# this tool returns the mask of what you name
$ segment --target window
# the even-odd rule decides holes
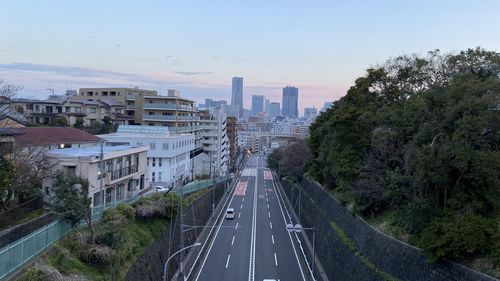
[[[158,166],[161,167],[162,167],[162,158],[158,158]]]
[[[135,158],[135,165],[139,166],[139,155],[136,155]]]
[[[70,106],[66,106],[65,108],[65,112],[68,112],[66,113],[71,112],[71,107]]]
[[[161,182],[162,180],[162,173],[160,172],[158,172],[158,181]]]
[[[75,107],[75,112],[77,113],[81,113],[81,107]]]
[[[155,167],[156,165],[156,158],[152,158],[152,167]]]
[[[162,146],[163,150],[168,150],[168,143],[163,143]]]
[[[113,167],[112,162],[113,161],[106,161],[105,166],[105,172],[111,172],[112,170],[112,165]]]
[[[152,180],[150,181],[155,182],[155,172],[152,172]]]
[[[156,144],[154,143],[150,143],[150,148],[151,150],[155,150],[156,148]]]
[[[87,112],[90,113],[96,113],[97,111],[96,112],[96,107],[89,107],[88,109],[87,107]]]

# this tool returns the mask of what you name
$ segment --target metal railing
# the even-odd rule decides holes
[[[137,165],[134,165],[126,167],[120,169],[109,172],[111,175],[111,181],[113,181],[129,175],[137,172],[138,170],[138,169]]]

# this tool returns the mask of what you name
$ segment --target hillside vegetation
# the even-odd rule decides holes
[[[500,259],[500,54],[477,48],[456,53],[442,54],[436,50],[424,56],[402,56],[390,59],[382,65],[368,69],[366,75],[357,79],[346,95],[334,103],[333,107],[320,115],[310,129],[310,138],[304,150],[310,149],[310,153],[298,160],[296,147],[288,152],[278,151],[271,156],[279,160],[282,172],[286,173],[287,162],[308,163],[303,170],[328,189],[355,212],[367,218],[388,225],[387,229],[396,229],[413,244],[422,248],[431,260],[448,259],[463,262],[498,276]],[[299,175],[295,170],[288,173]]]

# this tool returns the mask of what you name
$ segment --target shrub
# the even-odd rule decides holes
[[[440,260],[445,258],[455,260],[459,260],[469,258],[479,254],[484,254],[488,252],[491,246],[496,230],[496,224],[494,220],[486,218],[474,214],[470,214],[462,217],[446,215],[435,219],[424,229],[418,239],[420,246],[432,261]]]
[[[21,281],[49,281],[47,274],[46,274],[42,271],[39,269],[31,268],[18,280]]]
[[[114,250],[107,246],[97,245],[91,247],[86,251],[81,254],[80,258],[87,263],[94,266],[98,267],[102,269],[107,269],[112,265],[115,254]]]

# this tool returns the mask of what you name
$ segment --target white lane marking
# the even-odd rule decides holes
[[[275,181],[273,179],[273,186],[276,191],[276,195],[282,216],[285,225],[287,224],[287,220],[286,220],[282,205],[281,204],[281,200],[283,200],[283,195],[282,195],[280,190],[276,185]],[[304,281],[306,280],[302,267],[301,263],[299,262],[299,258],[294,244],[293,242],[291,233],[288,233],[289,238],[292,245],[293,250],[302,276],[302,278]],[[289,215],[288,210],[284,209],[287,211],[288,218],[289,218],[291,223],[290,213]],[[312,276],[312,272],[313,271],[309,270],[311,274]],[[297,235],[296,232],[295,235]],[[283,202],[285,205],[284,201]]]
[[[242,203],[240,206],[240,209],[242,209],[243,205]]]
[[[267,197],[266,198],[266,202],[268,202],[269,201]]]
[[[238,218],[240,218],[241,214],[241,212],[238,214]]]
[[[271,216],[269,210],[268,212],[268,216],[270,219]]]
[[[235,230],[237,230],[239,222],[238,224],[238,221],[235,227]]]
[[[270,229],[272,229],[272,222],[269,222],[270,226]]]
[[[256,176],[255,183],[254,193],[253,204],[252,222],[251,243],[250,251],[249,268],[248,281],[254,281],[255,279],[255,258],[256,236],[256,230],[257,208],[257,200],[258,188],[257,181],[258,183],[258,179]]]
[[[274,253],[275,265],[278,266],[278,263],[276,253]],[[227,269],[227,264],[226,267]]]
[[[243,196],[242,201],[243,203],[245,199],[245,198]]]
[[[232,239],[231,246],[233,246],[235,238],[235,236],[233,236]]]
[[[275,244],[274,239],[274,235],[272,235],[272,244],[274,245]]]
[[[224,267],[228,268],[230,258],[230,254],[229,254],[226,262],[226,266]]]
[[[269,204],[267,204],[267,208],[269,209]]]
[[[195,280],[197,281],[199,278],[202,272],[207,259],[210,254],[211,250],[219,232],[224,221],[224,216],[222,216],[219,224],[216,230],[215,235],[211,241],[206,254],[202,262],[200,269],[197,274]],[[225,206],[231,206],[232,201],[234,198],[234,187],[240,182],[240,178],[238,180],[233,188],[231,197],[226,199],[226,202],[223,204],[228,204]],[[203,245],[202,248],[204,248],[207,243],[211,233],[212,229],[216,229],[213,227],[212,226],[212,228]],[[219,214],[220,217],[225,209],[223,208],[222,208]],[[197,260],[200,255],[201,255],[202,251],[201,249],[196,259]],[[190,274],[191,274],[194,267],[192,267],[190,272],[188,274],[188,278]],[[214,221],[213,225],[214,227],[218,221]]]

